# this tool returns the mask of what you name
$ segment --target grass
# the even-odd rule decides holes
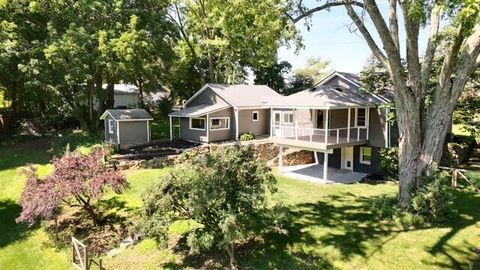
[[[468,264],[476,259],[472,250],[480,241],[480,211],[480,194],[466,192],[455,192],[455,206],[460,215],[447,226],[439,228],[403,229],[392,223],[378,220],[369,213],[367,206],[372,199],[383,194],[394,194],[398,186],[386,184],[321,185],[299,181],[279,176],[278,193],[274,196],[287,206],[290,219],[287,223],[288,235],[268,234],[258,241],[249,243],[238,250],[238,261],[241,266],[249,266],[256,269],[468,269]],[[44,175],[52,169],[47,164],[52,152],[50,138],[1,146],[0,151],[0,233],[0,269],[70,269],[69,251],[56,249],[49,240],[43,228],[38,225],[32,228],[14,223],[21,209],[17,203],[25,181],[18,173],[19,169],[27,163],[35,163]],[[190,257],[170,250],[158,248],[154,240],[147,239],[113,258],[105,257],[103,262],[108,269],[156,269],[164,267],[179,268],[199,268],[207,260],[227,257],[222,253],[212,257]],[[158,181],[159,176],[166,173],[169,169],[150,169],[126,172],[131,187],[122,195],[108,194],[103,203],[119,214],[129,218],[135,217],[141,206],[141,195],[152,182]]]
[[[154,121],[152,121],[151,126],[151,136],[152,140],[170,139],[170,131],[169,118],[167,117],[156,117]],[[179,126],[178,119],[174,118],[173,120],[172,118],[173,124],[173,133],[174,137],[178,137],[179,130]]]

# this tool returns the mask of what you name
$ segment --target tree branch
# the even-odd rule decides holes
[[[443,88],[449,81],[452,74],[455,63],[455,59],[458,57],[458,53],[464,40],[464,27],[462,23],[457,28],[456,34],[451,45],[446,53],[446,55],[441,68],[438,87]]]
[[[324,4],[308,10],[304,12],[300,12],[302,13],[294,19],[292,15],[287,14],[288,17],[292,18],[292,21],[295,23],[313,14],[314,13],[327,9],[338,6],[342,6],[345,5],[345,2],[341,0],[334,2],[328,2]],[[361,2],[356,1],[352,1],[348,4],[364,8],[364,4]]]
[[[345,8],[346,8],[348,14],[355,24],[365,39],[372,52],[375,56],[382,64],[387,70],[390,70],[390,66],[388,62],[388,60],[384,54],[373,39],[367,28],[365,26],[363,22],[350,4],[345,4]]]
[[[437,38],[439,29],[440,13],[441,9],[439,5],[435,5],[432,11],[430,20],[431,22],[431,27],[427,44],[427,46],[424,58],[422,62],[421,73],[421,78],[422,90],[421,96],[425,96],[428,86],[428,82],[432,67],[434,55],[438,42]]]
[[[400,48],[399,43],[398,26],[397,7],[397,0],[390,0],[390,9],[389,22],[389,26],[392,38],[398,50]]]

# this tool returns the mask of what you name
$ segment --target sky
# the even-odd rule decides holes
[[[297,55],[294,48],[281,47],[278,52],[279,61],[285,60],[292,64],[293,70],[304,66],[308,57],[319,57],[325,60],[331,60],[330,68],[334,70],[357,73],[361,71],[371,53],[369,48],[360,33],[350,33],[348,26],[352,23],[346,12],[344,7],[335,7],[328,11],[321,11],[314,14],[312,18],[312,24],[309,32],[303,21],[297,22],[297,28],[300,32],[303,38],[304,47]],[[420,34],[419,41],[420,50],[424,50],[426,46],[428,36],[427,30],[423,29]],[[384,16],[388,15],[388,1],[377,1]],[[403,21],[399,20],[400,32],[400,40],[401,46],[405,44],[405,36],[402,25]],[[373,25],[368,21],[369,28],[372,35],[377,40],[377,44],[382,47],[378,37],[374,35]],[[316,1],[308,1],[311,7]]]

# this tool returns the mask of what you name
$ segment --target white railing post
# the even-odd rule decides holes
[[[329,133],[328,135],[329,127],[329,111],[327,108],[326,113],[325,130],[325,144],[329,143],[328,142],[328,137]]]
[[[336,143],[339,144],[339,131],[341,130],[337,129],[337,131],[336,129],[337,133],[336,136],[337,134],[336,139]]]
[[[357,141],[361,140],[360,139],[360,127],[357,127]]]
[[[351,122],[351,108],[348,108],[348,116],[347,131],[347,141],[349,144],[350,140],[350,136]]]
[[[294,124],[295,126],[293,131],[295,136],[295,140],[298,140],[298,126],[297,113],[297,109],[295,108],[293,112],[294,112]]]

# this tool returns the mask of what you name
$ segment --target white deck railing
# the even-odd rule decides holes
[[[290,125],[292,126],[282,125],[283,126],[274,125],[272,129],[273,133],[272,135],[275,137],[305,141],[316,142],[328,144],[333,144],[348,143],[357,141],[368,140],[368,127],[350,127],[327,129],[319,129],[311,127],[308,127],[308,124],[301,124],[297,126]]]

